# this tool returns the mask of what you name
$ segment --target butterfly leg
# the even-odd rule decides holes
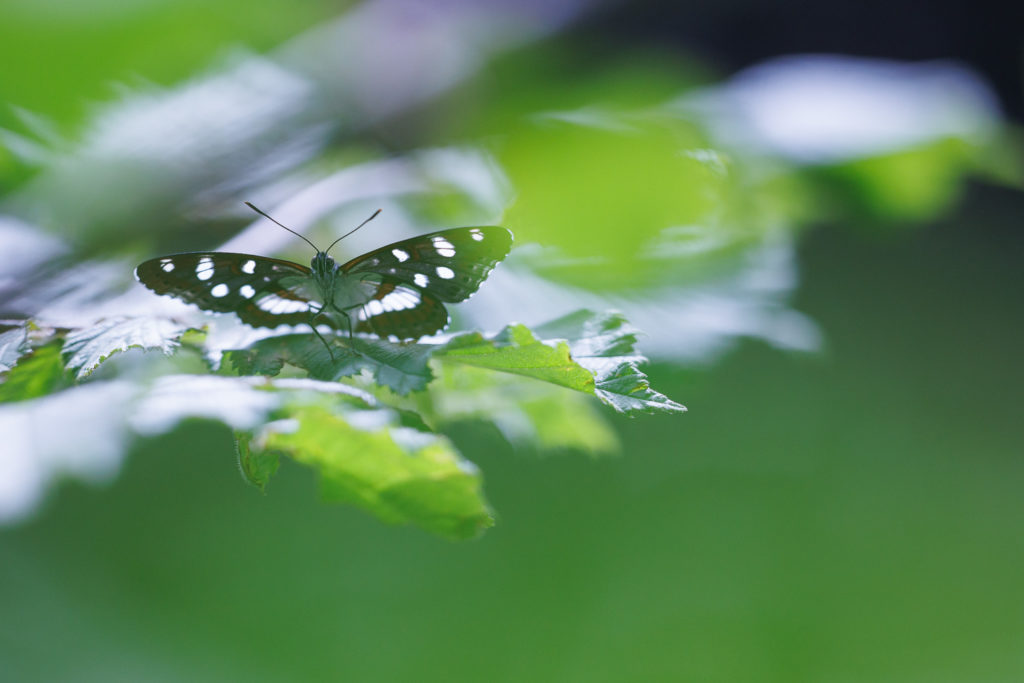
[[[335,358],[331,347],[317,329],[316,324],[316,319],[320,314],[320,310],[311,315],[309,324],[313,332],[320,340],[324,345],[328,352],[332,362],[334,362]]]
[[[360,308],[364,304],[357,304],[343,308],[335,306],[332,307],[345,318],[348,333],[350,340],[353,336],[353,328],[351,318],[349,311]]]

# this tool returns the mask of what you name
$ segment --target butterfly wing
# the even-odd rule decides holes
[[[453,303],[463,301],[476,292],[492,270],[509,252],[512,242],[512,232],[497,226],[482,226],[450,229],[423,235],[391,244],[358,257],[340,267],[349,276],[361,277],[373,291],[369,300],[357,313],[356,330],[371,332],[383,337],[393,335],[401,339],[412,339],[436,332],[448,326],[449,316],[442,302]]]
[[[252,326],[273,328],[279,325],[296,325],[310,322],[311,312],[319,310],[321,304],[303,294],[312,288],[301,286],[311,280],[310,268],[289,261],[252,255],[222,252],[195,252],[154,258],[139,265],[135,272],[137,279],[145,286],[158,294],[174,296],[208,311],[236,313],[243,322]]]
[[[380,282],[373,285],[374,290],[369,301],[357,310],[353,319],[353,329],[358,332],[369,332],[384,338],[392,336],[402,340],[416,339],[443,329],[449,324],[449,315],[443,304],[439,300],[416,288],[390,282]]]

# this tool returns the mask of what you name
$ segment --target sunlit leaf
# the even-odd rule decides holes
[[[494,523],[482,494],[480,473],[472,464],[462,459],[445,437],[401,426],[393,410],[346,410],[339,413],[319,406],[298,406],[289,411],[289,421],[271,423],[251,445],[254,451],[280,451],[319,471],[324,495],[328,500],[356,505],[390,523],[413,524],[443,536],[455,539],[471,538]]]
[[[525,325],[516,324],[507,327],[496,335],[486,338],[478,333],[470,333],[456,337],[445,345],[442,355],[444,359],[479,367],[522,375],[549,382],[580,391],[592,393],[594,377],[571,358],[569,345],[563,341],[545,342],[537,339]]]
[[[34,350],[29,354],[22,357],[17,366],[10,370],[5,379],[0,385],[0,403],[23,401],[44,396],[70,385],[61,357],[61,352],[58,344],[52,343]]]

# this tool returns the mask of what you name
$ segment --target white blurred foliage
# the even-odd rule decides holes
[[[185,83],[171,90],[152,88],[127,90],[122,99],[94,119],[80,150],[82,156],[100,159],[134,158],[190,167],[198,160],[227,157],[252,144],[255,137],[294,118],[307,108],[313,87],[307,80],[268,60],[251,55],[237,57],[227,69]]]
[[[810,164],[831,163],[886,153],[950,136],[981,143],[996,130],[1000,117],[996,96],[979,76],[962,65],[946,61],[911,63],[833,55],[798,55],[775,59],[744,70],[725,83],[686,95],[673,104],[681,112],[698,115],[722,143]]]
[[[0,522],[17,520],[28,514],[39,502],[53,479],[62,476],[72,476],[94,482],[107,481],[117,472],[126,447],[128,433],[122,416],[126,413],[137,390],[133,383],[116,381],[78,386],[59,393],[27,401],[0,405],[0,432],[3,436],[0,451]]]
[[[715,278],[684,286],[676,285],[611,294],[599,293],[550,281],[537,275],[528,265],[529,260],[540,257],[541,248],[535,244],[522,247],[492,273],[486,286],[466,304],[459,305],[458,313],[474,327],[497,329],[513,320],[536,325],[582,308],[621,311],[632,324],[644,332],[639,345],[644,354],[655,359],[687,363],[707,363],[732,347],[740,337],[759,338],[780,348],[807,351],[818,349],[821,342],[820,332],[812,320],[788,307],[787,302],[798,281],[793,245],[780,237],[748,250],[730,271]]]
[[[0,215],[0,289],[0,293],[10,290],[16,290],[19,284],[25,277],[48,261],[66,253],[68,249],[61,239],[44,233],[28,223],[10,215]]]
[[[0,453],[0,523],[18,521],[33,511],[54,481],[65,475],[96,483],[108,481],[117,473],[127,448],[137,436],[151,436],[169,431],[186,418],[217,419],[236,429],[251,429],[262,423],[269,412],[280,404],[280,394],[257,389],[266,382],[261,378],[237,378],[196,375],[172,375],[159,378],[151,385],[122,380],[86,383],[42,398],[0,405],[0,433],[3,437]]]
[[[167,431],[183,419],[190,417],[218,420],[237,430],[252,429],[261,423],[268,412],[281,402],[278,396],[268,391],[253,391],[253,382],[246,379],[204,375],[168,375],[158,379],[144,396],[134,406],[129,422],[134,431],[143,435],[154,435]]]

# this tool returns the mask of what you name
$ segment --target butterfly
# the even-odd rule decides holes
[[[461,227],[425,234],[381,247],[339,265],[327,254],[334,245],[372,220],[381,210],[323,250],[246,201],[253,210],[308,242],[316,251],[309,267],[291,261],[248,254],[221,252],[177,253],[148,260],[136,267],[135,276],[145,286],[160,295],[170,295],[210,312],[233,313],[249,326],[270,328],[308,324],[331,352],[316,326],[324,324],[336,330],[370,333],[386,339],[412,340],[443,330],[451,321],[444,304],[464,301],[477,291],[490,272],[509,252],[513,238],[511,231],[499,226]]]

